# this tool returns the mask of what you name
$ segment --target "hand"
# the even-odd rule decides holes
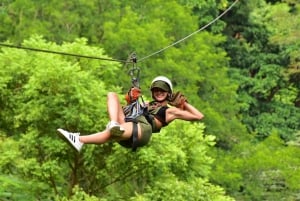
[[[187,98],[180,92],[179,91],[177,92],[172,94],[170,99],[169,104],[178,108],[183,109],[184,109],[184,105],[186,101],[187,103]]]
[[[137,87],[132,87],[125,96],[125,98],[128,104],[131,103],[136,100],[141,96],[141,89]]]

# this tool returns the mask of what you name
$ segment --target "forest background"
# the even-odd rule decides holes
[[[0,3],[0,200],[97,200],[101,201],[118,200],[146,201],[165,200],[247,200],[252,201],[271,200],[300,200],[300,41],[300,4],[298,0],[240,0],[220,19],[191,37],[155,55],[149,55],[183,38],[206,25],[236,2],[227,0],[149,0],[145,1],[95,0],[60,1],[30,0],[5,0]],[[132,83],[128,71],[132,66],[124,63],[132,52],[136,52],[141,73],[141,86],[144,98],[150,101],[149,84],[156,75],[165,75],[172,80],[176,91],[182,91],[191,103],[204,113],[205,117],[200,123],[176,121],[153,137],[150,144],[134,153],[115,143],[85,146],[81,153],[77,153],[58,137],[56,129],[60,127],[84,134],[93,133],[103,129],[108,121],[106,110],[106,94],[110,91],[119,92],[121,100]],[[10,48],[2,44],[6,44],[108,59],[95,59]]]

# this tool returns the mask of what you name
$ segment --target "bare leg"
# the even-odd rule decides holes
[[[106,130],[98,133],[82,136],[79,137],[80,142],[84,143],[85,144],[102,144],[109,141],[111,137],[110,134],[109,130]]]
[[[110,120],[113,121],[120,123],[120,124],[125,123],[125,119],[124,121],[125,116],[123,112],[123,110],[118,98],[117,94],[113,92],[109,92],[107,96],[107,108]]]
[[[109,130],[105,130],[101,132],[93,134],[79,136],[79,140],[81,143],[88,144],[102,144],[111,140],[116,140],[116,141],[129,139],[131,137],[132,131],[132,124],[133,123],[129,122],[128,123],[121,124],[123,125],[121,126],[125,128],[123,135],[118,138],[113,137],[112,138]],[[140,130],[140,126],[138,129],[139,137],[141,132]]]
[[[108,94],[107,103],[107,107],[109,115],[109,117],[111,121],[115,121],[121,124],[122,128],[126,129],[125,130],[125,132],[118,138],[117,139],[119,140],[123,140],[128,139],[131,137],[132,133],[132,122],[125,122],[125,115],[123,111],[122,107],[119,101],[117,94],[113,92],[109,92]],[[138,126],[138,137],[140,140],[141,136],[141,129],[139,125]]]
[[[107,96],[107,108],[110,120],[113,121],[120,123],[123,128],[124,128],[124,132],[121,136],[117,138],[111,136],[110,130],[107,129],[101,132],[96,133],[94,134],[79,136],[79,140],[81,143],[88,144],[102,144],[109,141],[113,139],[117,141],[119,140],[123,140],[128,139],[131,137],[132,133],[132,123],[130,122],[125,122],[125,116],[121,105],[118,98],[117,94],[113,92],[109,92]],[[141,133],[140,128],[139,126],[138,132],[140,137]]]

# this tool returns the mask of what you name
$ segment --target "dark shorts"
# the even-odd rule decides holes
[[[141,116],[137,118],[138,124],[140,126],[141,130],[141,139],[138,140],[137,145],[139,147],[146,146],[144,145],[148,144],[151,138],[152,134],[152,127],[150,123],[148,122],[144,116]],[[128,148],[132,148],[132,135],[131,138],[127,140],[125,140],[119,141],[119,144],[123,146]]]

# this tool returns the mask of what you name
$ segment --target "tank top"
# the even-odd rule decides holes
[[[162,123],[163,127],[168,125],[168,123],[166,121],[166,110],[170,107],[166,106],[163,106],[159,104],[161,103],[155,102],[151,102],[149,105],[148,110],[150,115],[151,115],[157,119]],[[160,128],[158,128],[154,120],[152,122],[153,133],[156,133],[160,131]]]

